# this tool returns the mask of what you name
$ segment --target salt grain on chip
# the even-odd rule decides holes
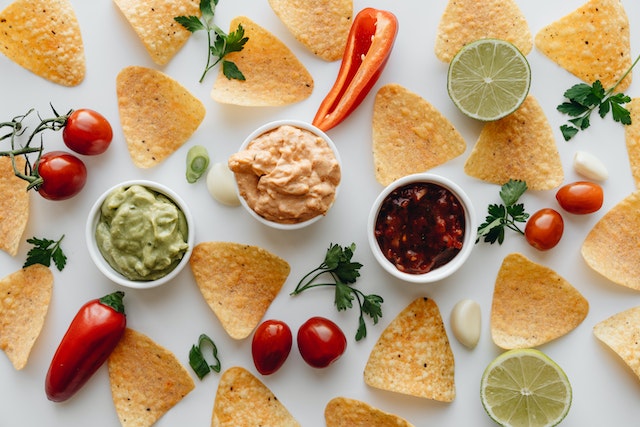
[[[230,24],[231,31],[235,31],[239,23],[244,29],[248,40],[242,51],[229,53],[224,59],[235,63],[244,76],[246,80],[230,79],[224,75],[221,67],[210,95],[216,102],[244,106],[281,106],[296,103],[309,97],[313,91],[314,83],[312,76],[303,64],[284,43],[267,30],[246,17],[236,17]]]
[[[4,351],[16,370],[22,370],[26,365],[32,349],[41,332],[49,306],[51,298],[54,278],[49,268],[39,264],[35,264],[10,274],[0,280],[0,349]]]
[[[618,313],[596,324],[593,329],[594,335],[618,355],[639,379],[640,379],[640,351],[640,307],[634,307]]]
[[[241,367],[232,367],[223,372],[218,385],[212,416],[211,427],[265,426],[292,427],[300,427],[300,425],[268,387],[247,370]]]
[[[462,154],[466,148],[466,143],[461,135],[447,118],[423,98],[398,84],[387,84],[379,89],[375,97],[372,124],[373,154],[376,180],[384,186],[403,176],[425,171],[442,164]]]
[[[464,170],[468,175],[490,183],[502,185],[512,179],[526,181],[530,190],[549,190],[557,187],[565,180],[561,160],[553,132],[545,114],[537,100],[530,94],[518,110],[504,118],[484,125],[477,141],[465,163]]]
[[[533,42],[531,33],[526,18],[514,0],[449,0],[439,23],[436,36],[435,51],[437,58],[448,63],[464,45],[476,40],[484,38],[494,38],[508,41],[515,45],[525,56],[532,50]]]
[[[190,260],[190,266],[197,284],[205,300],[230,336],[235,339],[243,339],[250,335],[262,318],[270,305],[279,293],[290,272],[290,266],[285,260],[260,247],[230,242],[203,242],[194,247]]]
[[[549,268],[532,261],[521,254],[513,253],[504,258],[495,282],[491,311],[491,333],[494,343],[503,349],[525,348],[536,347],[558,338],[572,331],[585,319],[589,309],[588,301],[565,279]]]
[[[327,427],[413,427],[413,425],[404,419],[394,414],[389,413],[375,407],[365,402],[344,397],[337,397],[330,400],[325,407],[325,421]]]
[[[205,116],[204,104],[178,82],[169,76],[157,70],[139,66],[129,66],[120,71],[116,79],[116,88],[121,126],[133,163],[140,168],[150,168],[159,164],[181,147],[199,127]]]
[[[28,222],[30,210],[30,192],[27,191],[27,183],[22,179],[16,176],[10,158],[5,156],[0,158],[0,249],[12,256],[16,255],[18,251],[20,243]],[[15,157],[16,167],[20,170],[24,169],[25,162],[24,157]]]
[[[451,402],[455,399],[454,358],[438,306],[431,298],[416,298],[387,326],[372,349],[364,370],[364,380],[367,385],[380,389],[403,394],[445,402]]]
[[[78,86],[84,79],[86,70],[83,39],[73,6],[69,0],[17,0],[0,12],[0,50],[10,59],[19,65],[39,76],[52,82],[65,86]]]
[[[582,6],[565,16],[543,28],[535,36],[535,46],[547,57],[577,77],[590,84],[599,79],[605,88],[611,87],[618,81],[631,65],[630,36],[629,20],[622,2],[618,0],[590,0]],[[632,78],[630,73],[617,88],[618,92],[626,90],[631,83]]]
[[[164,348],[145,335],[132,329],[127,328],[117,346],[109,357],[107,362],[112,396],[118,417],[123,427],[150,427],[194,389],[195,385],[193,380],[186,369],[171,351]]]

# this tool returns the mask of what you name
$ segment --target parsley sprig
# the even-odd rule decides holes
[[[240,23],[234,32],[227,34],[214,23],[215,8],[218,4],[218,0],[200,0],[200,6],[201,18],[193,15],[189,16],[182,16],[174,17],[174,20],[192,33],[203,30],[207,32],[208,49],[207,60],[204,71],[200,78],[199,82],[203,81],[208,71],[222,61],[222,66],[223,74],[229,79],[245,80],[245,77],[234,62],[224,59],[228,53],[241,51],[248,40],[244,35],[244,29]],[[215,58],[212,63],[212,58]]]
[[[321,286],[335,286],[335,304],[338,312],[353,307],[353,299],[357,300],[360,307],[359,324],[355,338],[357,342],[367,335],[364,317],[365,314],[371,317],[375,325],[382,316],[382,308],[383,298],[374,294],[366,295],[359,290],[349,285],[355,282],[360,275],[359,270],[363,264],[351,261],[356,247],[354,242],[352,245],[343,247],[337,244],[331,244],[326,253],[324,261],[316,268],[304,276],[290,295],[296,295],[308,289]],[[330,275],[333,282],[325,283],[313,283],[322,275]]]
[[[484,237],[484,241],[492,244],[496,242],[503,244],[505,233],[505,227],[524,235],[524,231],[518,227],[517,223],[523,223],[527,221],[529,214],[525,212],[524,205],[517,202],[527,189],[526,181],[510,179],[507,183],[503,184],[499,193],[504,204],[490,204],[488,207],[488,215],[483,223],[478,227],[476,244]]]
[[[44,238],[38,238],[32,237],[26,241],[34,246],[28,251],[26,260],[22,268],[35,264],[41,264],[48,267],[50,266],[52,259],[58,271],[62,271],[66,264],[67,258],[61,247],[61,243],[65,235],[63,235],[56,241]]]
[[[557,110],[574,118],[568,120],[569,124],[565,124],[560,127],[562,133],[565,141],[569,141],[581,130],[587,129],[590,125],[590,119],[591,113],[597,109],[601,118],[605,118],[610,111],[614,121],[627,125],[631,124],[630,112],[623,105],[631,101],[630,97],[622,93],[614,93],[619,84],[624,80],[640,59],[639,55],[631,66],[611,88],[605,90],[600,80],[597,80],[591,85],[584,83],[577,84],[566,90],[563,96],[569,100],[557,106]]]

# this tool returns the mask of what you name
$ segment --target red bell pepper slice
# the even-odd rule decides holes
[[[90,301],[82,306],[72,321],[60,344],[53,358],[46,376],[45,385],[45,391],[49,400],[57,402],[65,401],[74,395],[88,380],[106,360],[115,348],[124,332],[126,325],[126,319],[123,302],[124,292],[118,291],[100,298]]]
[[[351,27],[342,62],[336,81],[334,85],[319,107],[312,124],[322,130],[327,131],[340,123],[347,117],[359,106],[378,79],[387,63],[394,44],[398,29],[398,22],[396,16],[390,12],[371,8],[365,8],[357,14]]]

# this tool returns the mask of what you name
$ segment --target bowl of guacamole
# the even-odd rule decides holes
[[[188,262],[193,247],[194,235],[193,219],[185,202],[174,192],[166,186],[150,181],[139,180],[123,182],[108,189],[96,200],[90,211],[86,227],[86,237],[90,256],[100,271],[107,277],[116,283],[131,288],[149,288],[159,286],[173,279]]]

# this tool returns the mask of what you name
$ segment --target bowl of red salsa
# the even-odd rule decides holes
[[[383,268],[392,275],[405,281],[417,283],[426,283],[441,280],[455,272],[467,259],[475,243],[477,228],[473,207],[469,198],[459,186],[447,178],[431,173],[419,173],[400,178],[385,188],[376,199],[371,209],[368,221],[368,237],[371,249],[375,257]]]

